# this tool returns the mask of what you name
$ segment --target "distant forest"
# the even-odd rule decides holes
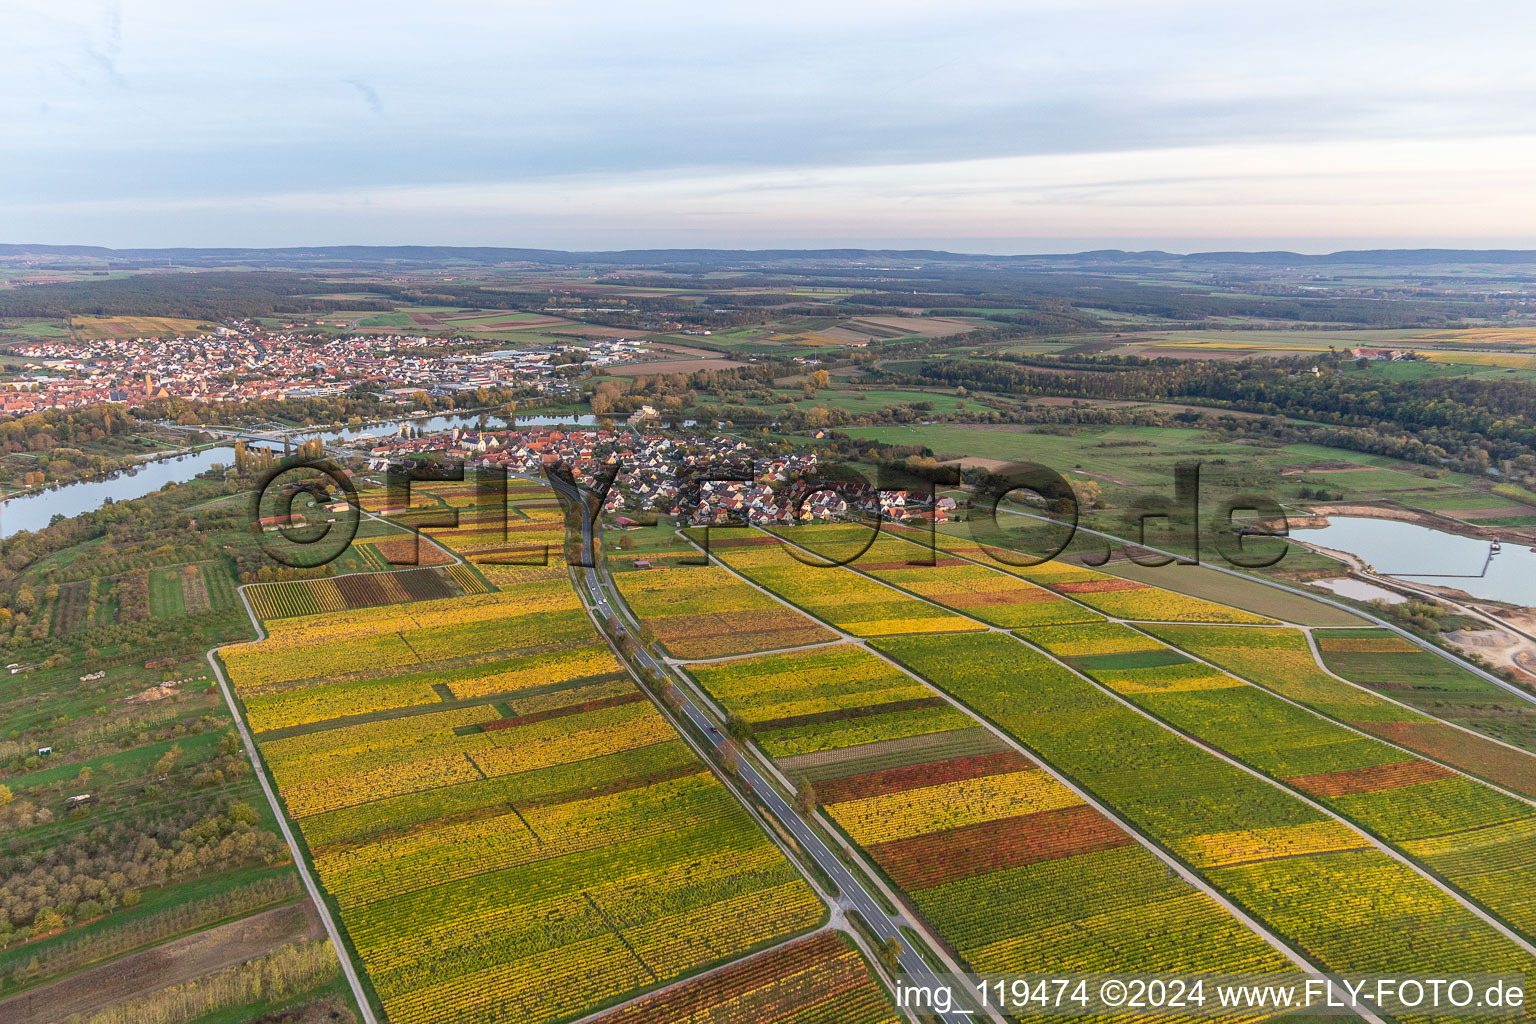
[[[306,293],[334,292],[336,284],[315,278],[285,273],[236,271],[189,274],[141,275],[92,281],[32,285],[0,291],[0,317],[68,317],[72,315],[139,315],[211,320],[235,317],[358,309],[393,310],[394,304],[355,299],[333,300],[305,298]]]
[[[1183,281],[1148,283],[1098,274],[940,267],[801,269],[770,276],[754,271],[727,277],[681,276],[663,279],[674,293],[655,297],[621,296],[581,283],[554,281],[547,287],[530,287],[526,280],[500,288],[496,284],[356,282],[283,271],[170,272],[0,289],[0,318],[65,317],[72,315],[138,315],[214,319],[270,315],[322,314],[339,310],[388,311],[402,304],[453,305],[484,309],[539,310],[554,304],[578,304],[592,311],[576,318],[652,330],[667,319],[720,329],[764,322],[771,315],[869,315],[916,307],[938,314],[978,316],[1044,333],[1101,328],[1100,311],[1189,323],[1229,318],[1384,327],[1439,327],[1472,318],[1496,318],[1506,313],[1509,301],[1478,294],[1420,296],[1408,288],[1384,289],[1369,296],[1309,294],[1299,289],[1256,284],[1244,291],[1275,294],[1217,294]],[[806,303],[785,287],[809,285],[853,289],[855,293],[824,302]],[[347,289],[364,290],[376,298],[310,298]],[[729,290],[767,286],[786,291],[731,294]],[[1135,330],[1135,323],[1116,323],[1115,330]]]
[[[1393,454],[1434,465],[1451,455],[1479,473],[1492,461],[1536,454],[1536,389],[1524,381],[1459,378],[1396,380],[1332,373],[1313,376],[1311,367],[1339,359],[1338,355],[1241,363],[1125,357],[1032,358],[1000,356],[986,360],[930,360],[908,373],[886,373],[884,378],[895,384],[945,384],[974,391],[992,391],[1017,396],[1046,395],[1095,400],[1180,401],[1305,420],[1342,427],[1375,429],[1390,423],[1416,442],[1410,449]],[[1340,445],[1358,449],[1358,441]]]

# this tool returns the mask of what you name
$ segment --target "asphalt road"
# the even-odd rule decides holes
[[[797,841],[801,848],[834,883],[840,893],[835,902],[844,912],[856,910],[881,941],[896,937],[904,947],[898,964],[913,984],[936,987],[942,983],[930,965],[913,948],[900,929],[914,926],[904,915],[890,916],[872,897],[863,884],[829,848],[773,786],[744,757],[740,759],[739,777]],[[602,617],[620,619],[604,595],[596,568],[587,567],[582,574],[593,609]],[[682,711],[717,750],[725,739],[680,688]],[[634,659],[663,678],[671,678],[670,670],[639,647]],[[972,1012],[958,1010],[934,1015],[945,1024],[965,1024],[973,1018]],[[583,515],[583,542],[586,551],[591,552],[592,528],[590,517]],[[580,496],[572,493],[569,486],[551,476],[550,483],[569,498],[580,502]]]

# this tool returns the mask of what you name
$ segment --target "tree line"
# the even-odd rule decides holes
[[[1400,438],[1386,442],[1396,456],[1437,466],[1449,460],[1470,472],[1484,473],[1492,462],[1536,453],[1536,389],[1521,381],[1454,377],[1401,381],[1343,373],[1325,359],[1283,359],[1245,362],[1079,357],[1070,360],[1033,357],[1027,362],[1001,356],[990,359],[929,360],[913,373],[887,375],[896,382],[942,383],[1021,396],[1045,395],[1094,400],[1176,401],[1312,421],[1335,428],[1347,448],[1380,444],[1356,432],[1395,426]]]

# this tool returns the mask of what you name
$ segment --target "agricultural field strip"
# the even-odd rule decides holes
[[[1532,752],[1509,742],[1492,737],[1460,724],[1444,720],[1406,704],[1389,695],[1342,677],[1328,668],[1319,648],[1313,630],[1319,628],[1335,629],[1348,628],[1370,629],[1375,627],[1366,626],[1356,627],[1312,627],[1298,626],[1304,635],[1312,657],[1319,670],[1341,683],[1366,693],[1380,700],[1394,705],[1404,710],[1464,733],[1481,741],[1493,743],[1525,756],[1536,757]],[[1418,756],[1432,757],[1426,753]]]
[[[254,772],[287,844],[295,866],[301,876],[310,899],[321,919],[363,1020],[363,1024],[379,1024],[353,960],[353,951],[344,941],[336,920],[314,877],[314,868],[306,858],[269,778],[256,744],[236,701],[232,688],[219,662],[218,653],[224,648],[212,648],[206,655]],[[241,587],[236,588],[259,642],[268,636]]]
[[[1329,670],[1323,660],[1312,631],[1317,628],[1377,628],[1363,625],[1358,627],[1310,627],[1275,618],[1280,627],[1298,630],[1305,636],[1313,658],[1323,672],[1354,689],[1396,705],[1420,718],[1453,728],[1481,741],[1495,743],[1526,756],[1534,756],[1529,751],[1407,705],[1379,692],[1341,677]],[[1287,697],[1241,676],[1223,669],[1180,649],[1186,655],[1212,668],[1264,690],[1364,736],[1431,760],[1494,790],[1527,803],[1536,804],[1532,799],[1509,791],[1499,785],[1443,760],[1369,733],[1336,719],[1324,712]],[[1149,636],[1143,627],[1161,625],[1175,626],[1192,625],[1185,621],[1130,620],[1099,612],[1109,620]],[[1203,622],[1200,627],[1243,630],[1257,627],[1257,623],[1229,622]],[[1008,570],[989,565],[952,549],[940,549],[950,556],[964,559],[978,566],[1011,575]],[[913,536],[902,531],[893,531],[889,535],[910,543],[925,551],[930,550]],[[1062,594],[1063,599],[1077,601],[1071,594]],[[921,599],[928,600],[922,594],[913,594]]]
[[[544,579],[503,586],[496,592],[276,620],[263,647],[232,648],[223,655],[224,663],[242,682],[242,693],[272,693],[302,685],[325,685],[396,674],[400,665],[465,664],[464,659],[519,647],[530,648],[529,653],[550,650],[552,644],[590,643],[589,628],[574,594]]]
[[[348,610],[426,599],[410,594],[411,584],[418,582],[421,577],[414,577],[407,583],[403,578],[409,574],[434,571],[429,567],[412,566],[392,569],[355,572],[335,576],[301,580],[267,582],[248,584],[254,594],[253,603],[262,607],[264,621],[338,610]],[[399,596],[384,595],[387,600],[354,606],[340,581],[364,578],[369,582],[388,581],[388,586],[394,587]],[[338,597],[343,603],[341,608],[316,607],[303,610],[289,610],[293,604],[288,595],[296,596],[321,586],[336,588]]]
[[[781,854],[787,852],[783,850],[783,844],[778,841],[778,837],[773,833],[771,829],[764,827],[763,830],[766,834],[768,838],[772,840],[774,844],[778,846]],[[252,608],[247,603],[247,610],[249,615],[252,615],[254,622],[254,612]],[[763,824],[759,818],[757,824],[761,826]],[[265,632],[259,629],[261,628],[258,625],[258,630],[261,634]],[[425,711],[429,711],[433,709],[427,708],[421,710]],[[739,795],[733,798],[739,802]],[[593,623],[594,627],[596,625],[595,620]],[[590,617],[590,611],[589,613],[589,619]]]
[[[1017,573],[1003,572],[949,551],[932,551],[933,566],[905,564],[903,556],[914,549],[929,551],[903,537],[886,534],[877,538],[849,565],[864,575],[904,593],[996,627],[1009,628],[1080,621],[1094,622],[1103,620],[1105,613],[1048,588]],[[773,536],[788,539],[797,535],[780,530],[769,530]],[[831,531],[837,527],[810,527],[814,530]],[[981,581],[996,581],[996,586],[977,585]]]
[[[1087,603],[1072,592],[1048,589],[1039,581],[999,565],[990,564],[965,553],[965,549],[974,545],[964,544],[948,547],[940,545],[939,539],[961,540],[953,535],[938,534],[932,549],[918,539],[918,532],[904,529],[881,530],[882,536],[894,538],[937,556],[957,558],[984,569],[1020,580],[1057,598],[1073,603],[1097,616],[1116,622],[1131,622],[1179,624],[1198,621],[1203,625],[1244,626],[1268,624],[1298,625],[1274,616],[1257,616],[1247,621],[1215,622],[1185,619],[1163,620],[1146,618],[1126,619]],[[1177,591],[1167,590],[1166,592],[1205,604],[1216,605],[1220,603],[1210,599],[1189,597]],[[1116,580],[1127,578],[1086,568],[1084,571]],[[1148,585],[1149,589],[1162,590],[1166,589]],[[930,600],[919,593],[915,595],[926,600]],[[1240,612],[1247,616],[1255,613]]]
[[[845,641],[859,646],[930,690],[975,722],[1007,747],[1032,759],[1055,780],[1129,836],[1187,883],[1206,896],[1281,954],[1304,970],[1318,972],[1316,966],[1263,924],[1243,910],[1185,863],[1059,770],[1036,750],[981,716],[962,702],[860,638],[827,623]],[[838,830],[828,830],[843,849],[860,858],[883,892],[895,901],[898,897],[871,866],[864,851],[846,840]],[[722,561],[722,565],[745,582],[790,607],[794,605],[739,573]],[[769,771],[789,790],[795,788],[767,757]],[[1013,642],[1023,643],[1006,629],[987,627],[989,631],[1009,637]],[[1383,1024],[1374,1014],[1362,1013],[1363,1018],[1375,1024]],[[702,689],[689,677],[686,682],[695,692]],[[719,712],[719,706],[705,694],[703,698]],[[901,905],[907,905],[906,899],[898,899]]]
[[[623,1001],[570,1021],[566,1024],[587,1024],[618,1013],[633,1005],[670,994],[696,983],[706,981],[722,972],[738,966],[754,957],[767,955],[806,940],[836,928],[830,921],[815,930],[791,937],[755,953],[718,965],[694,975],[682,978],[650,991],[638,994]]]
[[[408,535],[414,535],[425,540],[443,552],[455,563],[461,563],[465,561],[461,556],[426,533],[412,529],[402,524],[390,520],[364,508],[358,507],[359,517],[365,517],[383,525],[392,530],[396,530]]]
[[[1341,610],[1368,621],[1376,627],[1386,629],[1421,648],[1463,670],[1467,671],[1529,703],[1536,704],[1536,697],[1524,691],[1514,684],[1466,662],[1452,653],[1416,636],[1407,630],[1383,618],[1320,595],[1212,563],[1206,566],[1218,572],[1275,589]],[[1077,531],[1123,544],[1127,543],[1124,539],[1102,531],[1079,525]],[[1178,559],[1178,554],[1142,544],[1136,546],[1151,553]],[[1009,509],[1002,509],[1007,513],[1039,521],[1049,521],[1042,517]],[[1278,620],[1287,625],[1298,625]]]
[[[867,862],[860,862],[863,869],[855,873],[851,863],[845,864],[828,849],[822,836],[829,834],[850,857],[860,857],[860,853],[834,830],[811,829],[781,797],[785,813],[795,815],[795,820],[824,850],[835,867],[829,869],[825,863],[820,866],[835,878],[836,871],[843,871],[873,909],[879,906],[868,894],[872,882],[892,906],[899,908],[898,913],[889,919],[890,924],[902,930],[911,929],[921,935],[943,968],[953,973],[965,973],[932,933],[926,920],[906,907],[905,901],[898,897],[878,874],[872,870]],[[673,670],[673,679],[684,689],[685,703],[692,705],[694,724],[701,729],[708,720],[696,708],[709,706],[723,722],[723,713],[700,689],[688,673],[669,665]],[[805,614],[790,602],[762,587],[721,563],[721,568],[741,582],[762,594],[772,601],[796,613]],[[615,588],[610,586],[609,590],[613,592],[610,607],[615,608],[637,629],[641,622]],[[819,884],[812,878],[811,883],[818,894],[832,906],[841,905],[844,911],[856,910],[857,899],[844,892],[834,901],[823,894]],[[768,774],[788,792],[793,793],[794,788],[770,760],[766,758]],[[589,600],[586,588],[576,587],[593,623],[597,624],[596,609]],[[907,954],[931,970],[927,951],[909,950]],[[691,734],[685,729],[678,729],[684,739],[700,756],[704,756]],[[828,629],[839,636],[833,643],[840,643],[849,638],[835,627],[828,625]],[[856,934],[855,941],[859,948],[868,952],[864,938]],[[591,579],[600,584],[601,576],[596,569],[588,569]],[[994,1021],[1002,1020],[995,1010],[987,1010],[987,1016]],[[686,543],[693,544],[693,540],[679,529],[678,534]],[[757,764],[749,744],[748,764]],[[753,816],[758,816],[757,809],[744,800]],[[740,657],[762,656],[762,652],[753,652]],[[777,839],[777,832],[770,828],[769,833]],[[733,657],[720,660],[737,660]],[[765,788],[769,788],[765,778]]]
[[[606,582],[636,614],[644,617],[650,630],[669,656],[684,658],[710,657],[758,650],[804,646],[833,637],[823,626],[800,612],[789,610],[724,573],[718,566],[669,566],[610,575]]]
[[[574,1024],[702,1024],[754,1018],[783,1024],[829,1022],[833,1009],[845,1024],[894,1024],[912,1017],[898,1015],[886,991],[870,969],[871,959],[857,937],[828,927],[702,976],[581,1020]]]
[[[706,658],[679,658],[667,657],[663,659],[667,664],[676,666],[703,665],[749,658],[772,654],[788,653],[813,650],[818,648],[835,646],[846,641],[844,637],[840,636],[831,640],[814,644],[760,651],[752,651]]]
[[[715,555],[722,566],[726,558],[733,559],[730,568],[756,585],[763,583],[757,576],[779,581],[778,599],[798,611],[843,632],[884,635],[935,633],[953,630],[968,631],[992,627],[933,602],[920,602],[923,608],[932,608],[936,614],[919,617],[897,618],[891,611],[909,603],[908,594],[861,573],[830,572],[784,553],[776,554],[783,542],[771,534],[754,530],[755,535],[763,538],[763,545],[717,549],[731,552],[726,556]],[[827,583],[838,585],[836,593],[828,592]]]
[[[316,578],[334,582],[346,578],[360,576],[386,576],[405,572],[418,571],[424,567],[418,566],[402,566],[396,568],[381,570],[363,570],[331,576]],[[284,582],[296,582],[294,581],[269,581],[255,583],[241,584],[241,589],[250,588],[256,591],[260,591],[264,588],[272,588],[279,587]],[[464,561],[455,556],[456,563]]]
[[[789,939],[757,952],[717,966],[693,976],[682,979],[569,1022],[567,1024],[592,1024],[613,1019],[623,1019],[626,1010],[645,1004],[660,1002],[693,986],[707,985],[728,972],[737,971],[757,960],[770,958],[774,955],[831,933],[846,940],[855,942],[863,955],[869,957],[869,951],[864,948],[863,938],[855,933],[841,932],[830,922],[815,930]],[[894,1024],[895,1016],[882,1019],[881,1024]]]
[[[1431,872],[1376,836],[1306,795],[1232,757],[1212,744],[1173,725],[1088,676],[1063,660],[1035,645],[1028,645],[1109,697],[1137,714],[1202,749],[1232,766],[1298,800],[1356,833],[1373,847],[1427,880],[1449,897],[1531,955],[1536,957],[1536,946]],[[1014,636],[1009,630],[981,623],[989,631]],[[974,717],[975,713],[947,696],[943,695]],[[793,545],[814,556],[815,552],[798,544]],[[924,682],[928,682],[915,674],[909,673]],[[1027,750],[1023,751],[1031,756],[1038,756]],[[917,600],[929,600],[912,595]],[[1243,685],[1253,685],[1240,680]],[[1111,818],[1119,823],[1119,818]]]
[[[1121,624],[1181,653],[1193,661],[1261,690],[1286,703],[1323,718],[1334,725],[1364,738],[1399,750],[1415,758],[1428,760],[1505,796],[1536,808],[1536,799],[1514,792],[1430,753],[1417,750],[1396,741],[1370,733],[1329,713],[1281,693],[1234,670],[1224,668],[1173,642],[1155,636],[1130,621]],[[1305,636],[1309,650],[1322,671],[1339,682],[1398,707],[1418,718],[1457,729],[1480,740],[1498,744],[1528,757],[1536,758],[1531,752],[1464,727],[1434,717],[1359,684],[1353,683],[1338,676],[1323,665],[1309,627],[1282,627],[1296,629]],[[1233,626],[1240,629],[1252,627]]]

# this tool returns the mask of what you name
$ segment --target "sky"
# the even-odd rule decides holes
[[[578,250],[671,247],[889,247],[1008,253],[1117,248],[1179,251],[1442,246],[1536,248],[1536,5],[1526,0],[1209,2],[1096,0],[671,2],[480,0],[218,3],[171,0],[3,0],[0,28],[0,241],[135,247],[363,244],[505,245]]]

